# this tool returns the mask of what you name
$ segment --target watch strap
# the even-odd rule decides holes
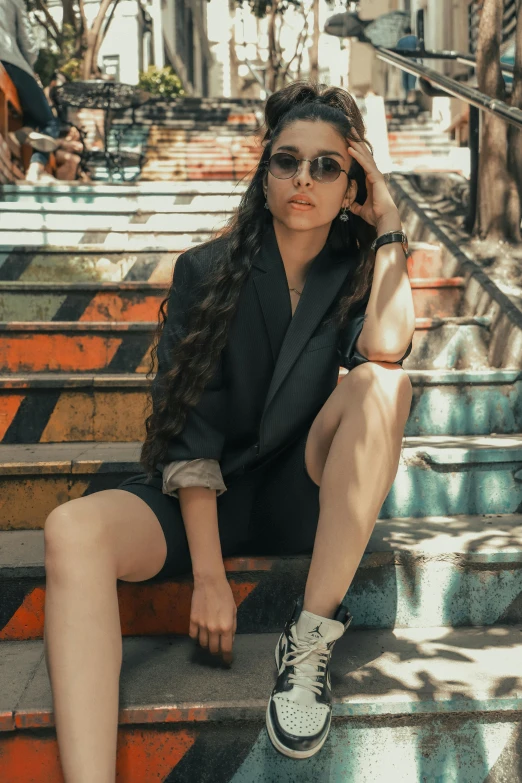
[[[402,246],[407,246],[408,242],[406,234],[402,231],[389,231],[391,232],[386,232],[378,237],[372,242],[371,247],[372,251],[376,251],[380,247],[385,244],[395,242],[401,242]]]

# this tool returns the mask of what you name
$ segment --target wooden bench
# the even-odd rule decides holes
[[[16,89],[8,74],[4,67],[0,63],[0,133],[5,140],[9,130],[13,130],[10,124],[10,114],[14,115],[21,120],[23,114]]]
[[[30,145],[25,144],[21,146],[12,143],[9,137],[9,133],[23,126],[23,113],[16,89],[6,70],[0,63],[0,182],[11,182],[17,179],[23,179],[23,172],[27,169],[32,152]]]

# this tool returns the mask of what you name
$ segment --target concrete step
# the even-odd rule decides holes
[[[457,174],[469,178],[470,164],[469,148],[452,148],[447,156],[436,156],[428,155],[409,157],[397,156],[393,158],[392,163],[391,172],[398,174],[410,174],[414,173],[422,174],[428,172],[450,174]]]
[[[152,321],[157,319],[160,304],[167,294],[170,283],[160,284],[140,281],[85,283],[37,283],[21,281],[0,282],[0,321]],[[458,314],[465,280],[459,276],[454,278],[410,279],[415,311],[418,317],[448,316]]]
[[[102,246],[107,251],[115,250],[119,251],[164,250],[181,252],[192,247],[199,245],[212,237],[212,233],[207,229],[201,232],[193,231],[188,232],[150,231],[146,225],[141,227],[137,224],[122,229],[102,228],[90,230],[52,231],[40,230],[24,232],[18,231],[0,231],[0,246],[8,246],[10,252],[19,246],[33,250],[43,245],[66,248],[83,246]],[[214,230],[218,233],[217,224]]]
[[[391,158],[402,157],[416,157],[428,155],[435,157],[446,156],[449,154],[449,150],[457,146],[450,144],[422,143],[414,144],[406,140],[402,143],[394,143],[390,145],[389,150]]]
[[[123,198],[151,198],[181,195],[191,195],[195,196],[211,194],[226,195],[246,190],[247,184],[233,181],[213,181],[209,180],[195,183],[178,181],[169,183],[163,182],[147,182],[123,183],[103,185],[95,183],[83,184],[29,184],[22,182],[14,184],[3,185],[0,192],[2,196],[2,202],[21,200],[28,202],[32,201],[43,204],[68,201],[72,203],[81,203],[83,199],[88,204],[92,204],[95,197],[97,204],[100,197],[111,199],[113,203]]]
[[[381,518],[402,517],[424,517],[428,509],[431,515],[486,514],[511,514],[519,511],[522,500],[522,434],[482,436],[417,436],[404,439],[396,478],[379,514]],[[0,529],[40,529],[50,511],[67,500],[102,489],[114,488],[126,478],[143,472],[138,462],[142,443],[49,443],[0,445]]]
[[[450,370],[479,370],[491,368],[489,351],[491,320],[489,316],[475,316],[471,315],[439,318],[416,318],[416,330],[414,334],[412,351],[405,361],[403,366],[408,369],[427,370],[431,369]]]
[[[42,283],[16,281],[8,283],[0,283],[0,321],[138,321],[151,321],[157,318],[160,304],[167,294],[168,285],[141,281],[65,283]]]
[[[134,250],[95,244],[59,247],[47,246],[27,247],[0,246],[0,281],[51,282],[143,280],[161,283],[171,281],[174,263],[178,256],[185,249],[175,237],[170,244],[177,246],[175,250],[167,250],[163,247],[134,242],[137,246]],[[408,271],[410,278],[452,277],[459,274],[456,265],[443,259],[439,247],[423,242],[410,243],[411,255],[408,260]]]
[[[60,244],[69,245],[84,241],[81,236],[87,232],[99,232],[124,234],[141,233],[152,236],[156,234],[169,234],[210,233],[224,226],[232,213],[222,211],[209,214],[205,212],[180,214],[164,214],[143,213],[133,216],[126,214],[92,213],[88,211],[72,215],[55,212],[44,214],[19,211],[13,213],[0,213],[0,240],[4,245],[12,242],[11,237],[23,230],[23,239],[26,244],[39,244],[42,239],[33,240],[33,235],[39,237],[45,232],[48,244]],[[61,237],[57,242],[56,237]]]
[[[447,133],[441,132],[438,126],[427,127],[424,125],[410,126],[409,123],[390,128],[391,123],[388,123],[388,140],[390,143],[407,141],[414,142],[419,140],[426,141],[435,141],[443,143],[454,143]]]
[[[348,630],[335,646],[331,666],[334,701],[331,733],[322,751],[308,760],[299,762],[281,756],[272,746],[265,730],[265,711],[275,679],[274,650],[279,634],[239,634],[235,640],[235,659],[231,667],[220,664],[188,639],[124,637],[119,693],[117,775],[130,783],[148,780],[196,780],[205,783],[295,782],[298,762],[300,780],[356,781],[366,783],[466,780],[517,780],[521,713],[520,690],[521,626],[492,628],[440,629]],[[43,652],[43,641],[3,642],[0,646],[0,669],[2,673],[3,765],[8,783],[38,783],[44,769],[46,783],[61,782],[51,689]]]
[[[0,247],[0,280],[5,281],[36,282],[94,282],[147,281],[151,283],[171,283],[174,263],[183,249],[180,245],[177,250],[168,250],[152,246],[148,248],[142,244],[141,249],[114,249],[101,245],[80,245],[76,247],[53,247],[43,246],[32,248],[22,247],[18,248]],[[424,269],[428,264],[427,253],[422,254]]]
[[[378,519],[352,584],[347,593],[354,628],[465,626],[522,623],[522,514]],[[226,572],[238,607],[237,634],[276,632],[284,623],[293,601],[304,589],[310,565],[310,556],[279,557],[272,554],[250,555],[247,546],[241,556],[225,558]],[[5,530],[0,532],[0,640],[22,640],[43,638],[45,598],[44,530]],[[181,576],[138,583],[118,581],[117,586],[122,635],[126,636],[188,634],[193,585],[191,572]]]
[[[156,321],[62,321],[0,322],[0,372],[18,373],[51,372],[149,372],[149,354],[157,326]],[[485,369],[489,367],[488,351],[490,318],[486,316],[445,316],[440,318],[417,318],[412,351],[405,361],[404,367],[410,369]]]
[[[27,373],[0,378],[0,443],[116,442],[142,441],[145,436],[144,421],[148,411],[147,393],[149,381],[144,374]],[[519,370],[490,370],[481,371],[407,370],[413,386],[413,397],[410,415],[405,428],[405,436],[432,435],[467,435],[510,434],[522,431],[522,375]],[[347,374],[341,367],[339,381]]]
[[[157,194],[122,197],[98,195],[89,204],[86,198],[72,201],[72,197],[67,196],[43,203],[32,200],[26,200],[24,196],[19,200],[7,200],[0,203],[0,218],[9,226],[9,220],[22,215],[28,219],[48,219],[60,216],[67,221],[86,219],[95,215],[98,219],[125,216],[136,221],[149,219],[154,215],[162,216],[165,221],[167,216],[196,213],[196,214],[233,212],[240,202],[242,192],[217,194],[210,193],[192,194],[188,193],[170,194]]]

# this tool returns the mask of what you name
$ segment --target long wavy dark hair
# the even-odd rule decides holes
[[[263,186],[267,176],[267,166],[274,143],[282,131],[297,120],[329,122],[344,139],[362,140],[373,150],[366,138],[362,116],[353,97],[342,88],[302,80],[295,81],[272,94],[266,102],[264,116],[265,131],[261,143],[263,151],[256,169],[236,211],[218,235],[201,244],[196,248],[214,247],[215,259],[205,285],[188,313],[186,333],[171,352],[169,370],[156,379],[153,410],[146,419],[146,438],[141,451],[141,464],[151,479],[157,463],[163,463],[169,440],[182,430],[189,408],[197,404],[206,385],[215,373],[221,353],[226,344],[229,326],[235,312],[241,290],[251,270],[252,262],[259,252],[266,223],[272,216],[264,207],[265,200]],[[369,248],[376,235],[374,228],[353,213],[345,224],[336,217],[332,222],[327,240],[333,250],[346,249],[347,262],[354,264],[354,273],[349,278],[349,289],[339,299],[334,319],[340,329],[348,319],[353,306],[366,296],[372,285],[375,255]],[[352,158],[348,180],[357,182],[356,202],[363,204],[367,197],[364,169]],[[157,345],[167,319],[166,307],[173,285],[160,306],[157,329],[151,354],[151,375],[156,364]],[[206,346],[204,352],[196,348],[202,345]]]

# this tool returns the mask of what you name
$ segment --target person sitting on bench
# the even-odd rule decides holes
[[[49,159],[49,153],[58,147],[56,140],[59,134],[60,124],[51,109],[42,88],[38,82],[33,67],[38,55],[38,47],[34,37],[24,0],[0,0],[0,61],[16,87],[23,113],[23,121],[30,127],[24,127],[14,134],[20,143],[28,142],[34,149],[29,168],[26,173],[26,181],[35,182],[56,182],[55,178],[44,171]]]

